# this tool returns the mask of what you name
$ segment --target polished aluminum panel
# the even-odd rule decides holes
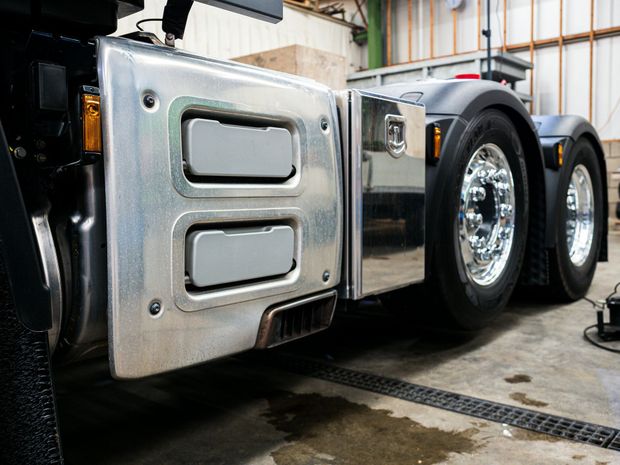
[[[272,305],[335,287],[339,283],[343,215],[339,140],[334,96],[328,88],[309,80],[233,63],[206,59],[173,49],[116,38],[99,38],[98,65],[102,105],[107,211],[108,265],[108,309],[111,368],[116,377],[127,378],[145,376],[231,354],[254,347],[262,313]],[[257,127],[283,127],[292,135],[294,174],[283,182],[223,182],[190,179],[184,172],[181,137],[183,120],[196,117],[222,121],[243,121]],[[203,291],[185,287],[185,242],[189,228],[220,229],[260,226],[286,223],[295,231],[294,268],[281,277]]]
[[[47,203],[44,207],[34,213],[32,217],[32,223],[41,258],[41,262],[45,281],[50,291],[50,296],[52,315],[52,326],[48,332],[48,339],[50,350],[53,353],[57,345],[60,333],[60,329],[62,321],[63,299],[62,290],[62,281],[59,261],[54,240],[49,222],[49,213],[51,206]]]
[[[424,106],[354,90],[339,96],[340,113],[346,115],[343,126],[348,133],[345,149],[349,156],[345,168],[347,180],[347,218],[348,222],[346,264],[347,282],[342,288],[349,298],[357,299],[423,281],[424,277],[425,153],[425,113]]]

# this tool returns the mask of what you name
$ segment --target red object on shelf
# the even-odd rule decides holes
[[[481,79],[481,78],[480,74],[474,73],[463,73],[461,74],[457,74],[453,77],[456,79]]]

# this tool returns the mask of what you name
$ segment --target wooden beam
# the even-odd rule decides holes
[[[530,53],[530,63],[534,64],[534,36],[535,0],[531,0],[530,33],[529,51]],[[534,66],[530,71],[530,94],[532,99],[530,103],[530,113],[534,114],[535,109],[534,94]]]
[[[457,54],[457,10],[453,8],[452,12],[453,26],[453,54]]]
[[[558,114],[562,115],[563,105],[563,48],[564,44],[563,31],[563,6],[564,0],[560,0],[559,15],[559,37],[558,41],[559,61],[559,77],[558,90],[559,94],[558,107]]]
[[[360,3],[360,0],[355,0],[356,5],[357,9],[360,14],[360,16],[365,27],[368,28],[368,23],[363,11],[362,7]]]
[[[408,61],[411,62],[412,60],[412,0],[408,0],[408,55]]]
[[[434,58],[434,0],[430,0],[430,33],[430,58]]]
[[[388,66],[392,65],[392,5],[391,0],[386,0],[386,52],[387,58],[386,56]]]
[[[615,26],[613,27],[604,28],[592,31],[594,40],[605,37],[620,36],[620,26]],[[588,41],[590,36],[590,32],[585,32],[581,33],[576,33],[562,36],[562,40],[565,45],[573,43]],[[553,37],[555,38],[541,39],[534,41],[534,48],[536,49],[548,46],[556,46],[561,38],[559,37]],[[529,46],[529,42],[524,42],[522,43],[510,44],[506,47],[508,51],[521,51],[528,50]]]
[[[507,37],[507,0],[503,0],[503,40],[502,42],[503,46],[502,48],[504,52],[506,51]]]
[[[589,120],[592,124],[593,112],[593,60],[594,38],[594,0],[590,0],[590,20],[589,43],[589,114]]]
[[[477,0],[477,49],[481,51],[481,35],[482,37],[481,30],[481,0]]]

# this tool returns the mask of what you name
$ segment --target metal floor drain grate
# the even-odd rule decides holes
[[[620,451],[620,429],[590,423],[499,403],[424,386],[382,376],[334,366],[311,360],[277,354],[271,354],[261,360],[291,372],[361,389],[421,404],[439,408],[487,420],[518,427],[612,450]]]

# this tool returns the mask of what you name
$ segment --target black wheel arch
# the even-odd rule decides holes
[[[8,278],[15,303],[15,311],[20,322],[27,328],[33,331],[46,331],[52,327],[52,316],[50,300],[50,292],[44,278],[41,259],[23,197],[3,127],[0,121],[0,251],[5,257]]]
[[[555,143],[561,140],[565,141],[564,154],[564,160],[569,160],[572,155],[572,150],[576,142],[582,138],[590,143],[596,154],[601,174],[603,202],[603,232],[598,261],[607,261],[608,255],[607,241],[609,208],[605,156],[598,134],[592,125],[583,117],[576,115],[542,115],[531,117],[537,127],[544,151],[550,151]],[[547,181],[546,186],[548,195],[547,208],[547,223],[546,246],[553,249],[556,245],[556,237],[554,233],[556,227],[557,215],[549,214],[559,208],[558,204],[561,200],[555,194],[559,179],[568,163],[558,166],[550,161],[547,156],[545,169]]]
[[[450,80],[446,81],[422,81],[389,85],[373,89],[373,92],[425,104],[427,127],[439,124],[442,129],[442,147],[439,161],[428,160],[426,177],[427,191],[427,229],[439,224],[441,212],[438,206],[441,183],[437,182],[451,167],[451,154],[455,153],[468,124],[476,115],[485,110],[496,109],[507,115],[517,130],[524,150],[530,191],[530,209],[528,239],[521,280],[526,284],[546,284],[548,275],[547,251],[545,246],[547,213],[546,200],[547,196],[543,153],[534,122],[517,95],[508,88],[492,81],[476,80]],[[436,231],[426,229],[426,264],[432,263],[435,246],[432,239],[437,237]]]

